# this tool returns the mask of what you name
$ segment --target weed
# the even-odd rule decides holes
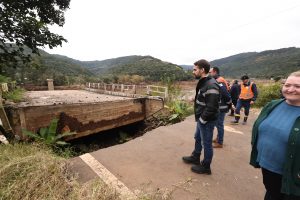
[[[54,146],[52,147],[67,145],[68,143],[64,142],[62,138],[68,136],[76,134],[75,132],[66,132],[58,134],[56,133],[58,123],[58,119],[52,119],[48,127],[39,128],[41,129],[36,133],[26,130],[23,129],[22,131],[24,135],[28,136],[38,141],[42,142],[47,145]]]
[[[24,93],[25,93],[25,90],[21,88],[18,88],[14,90],[9,92],[3,92],[3,94],[2,94],[4,99],[10,100],[14,102],[18,102],[22,101]]]

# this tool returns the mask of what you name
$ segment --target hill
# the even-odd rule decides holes
[[[144,77],[148,80],[153,81],[159,81],[163,77],[171,77],[177,80],[186,80],[192,76],[187,74],[183,68],[177,65],[167,62],[162,61],[156,58],[149,56],[125,56],[127,57],[122,57],[100,61],[96,61],[82,62],[87,68],[95,74],[103,76],[104,75],[139,75]]]
[[[221,74],[226,77],[239,78],[242,74],[247,74],[251,77],[260,78],[281,77],[285,77],[289,74],[294,71],[300,70],[300,48],[291,47],[289,48],[284,48],[276,50],[271,50],[259,52],[253,52],[243,53],[220,59],[211,62],[212,66],[217,66],[221,69]]]
[[[183,65],[181,66],[167,62],[162,61],[156,58],[149,56],[139,56],[135,55],[116,58],[99,61],[81,61],[59,55],[50,54],[40,49],[41,56],[33,56],[33,61],[24,67],[20,66],[15,66],[15,68],[6,67],[4,64],[0,64],[1,74],[8,76],[20,83],[25,82],[41,85],[46,83],[46,78],[53,78],[55,85],[61,85],[77,83],[83,83],[87,81],[99,81],[108,80],[108,82],[117,81],[116,77],[124,75],[138,75],[142,76],[149,81],[159,81],[163,78],[168,77],[177,80],[186,80],[192,78],[191,73],[186,71],[192,69],[192,65]],[[244,74],[248,74],[252,78],[257,78],[284,77],[293,71],[300,70],[300,48],[291,47],[275,50],[271,50],[260,52],[251,52],[239,54],[216,60],[211,61],[212,66],[217,66],[221,69],[221,74],[226,77],[237,78]]]
[[[14,67],[10,67],[3,65],[1,67],[2,72],[4,72],[3,75],[10,77],[15,80],[19,83],[30,83],[38,85],[42,85],[46,84],[46,79],[50,78],[54,79],[54,85],[60,85],[71,84],[80,82],[84,83],[86,78],[92,76],[93,74],[92,72],[82,66],[81,61],[74,60],[65,56],[57,55],[53,55],[46,52],[40,49],[40,56],[32,55],[32,60],[29,64],[24,65],[20,63]]]
[[[80,61],[62,55],[50,54],[40,49],[40,56],[33,55],[32,62],[28,64],[24,67],[23,65],[16,66],[15,68],[6,67],[2,67],[2,71],[5,71],[5,75],[10,77],[20,83],[30,83],[38,85],[46,84],[46,79],[50,78],[54,79],[54,85],[61,85],[77,83],[83,83],[87,81],[101,81],[105,80],[109,82],[116,81],[115,77],[123,75],[138,75],[142,76],[149,81],[159,81],[163,78],[169,77],[176,80],[186,80],[192,77],[179,66],[171,63],[165,62],[150,56],[129,56],[110,59],[99,61]]]

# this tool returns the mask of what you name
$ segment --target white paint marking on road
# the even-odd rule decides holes
[[[236,130],[233,128],[228,126],[224,126],[224,129],[227,131],[240,134],[243,135],[244,135],[244,133],[240,131]]]
[[[97,160],[91,155],[92,154],[87,153],[80,156],[79,157],[96,173],[107,185],[111,186],[120,194],[120,198],[122,199],[131,200],[137,199],[137,196],[125,186],[125,184],[120,181]]]

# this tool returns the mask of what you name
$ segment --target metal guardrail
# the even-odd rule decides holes
[[[146,89],[146,95],[151,96],[160,96],[167,100],[168,96],[168,91],[167,87],[151,85],[143,86],[137,85],[117,84],[96,83],[91,83],[90,82],[86,83],[86,88],[93,89],[103,90],[103,93],[110,94],[116,94],[116,93],[120,95],[120,93],[135,94],[140,95],[144,95],[142,94],[138,94],[138,88],[140,88],[142,87]]]

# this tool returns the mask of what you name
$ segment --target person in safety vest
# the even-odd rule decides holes
[[[247,120],[249,115],[250,107],[255,101],[257,97],[258,93],[257,89],[256,84],[250,81],[248,76],[246,75],[245,75],[241,77],[242,82],[239,87],[239,99],[238,99],[235,111],[235,120],[230,123],[233,124],[239,124],[240,115],[240,111],[243,106],[244,108],[244,115],[245,113],[244,119],[242,124],[246,124]]]
[[[218,132],[217,136],[213,141],[214,145],[212,146],[215,148],[223,148],[224,132],[224,124],[225,116],[231,106],[231,99],[230,95],[228,91],[227,82],[224,78],[219,75],[220,70],[216,67],[212,67],[209,72],[211,77],[215,78],[219,85],[220,89],[220,95],[219,110],[220,112],[218,117],[217,124],[214,126],[217,128],[217,132]]]
[[[220,75],[220,71],[218,67],[213,67],[209,70],[211,71],[209,72],[212,77],[215,78],[218,83],[222,83],[226,88],[229,93],[230,89],[230,88],[227,81],[221,76]]]

